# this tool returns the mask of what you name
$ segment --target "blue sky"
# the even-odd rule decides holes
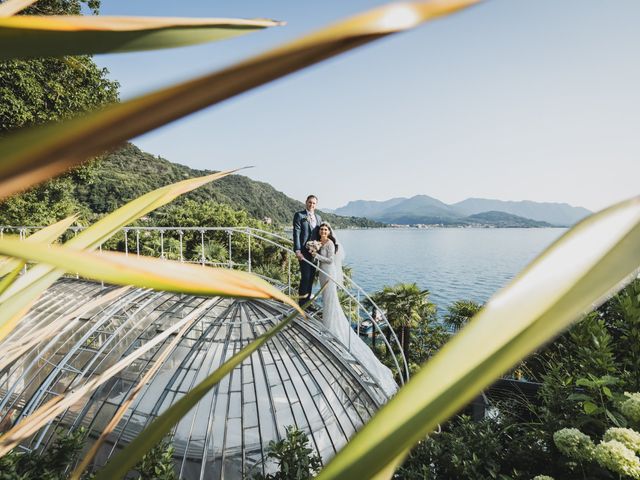
[[[133,140],[135,144],[149,152],[195,168],[222,169],[254,164],[247,176],[268,183],[292,197],[302,199],[309,193],[318,194],[320,207],[334,208],[356,199],[381,200],[424,193],[450,203],[470,197],[565,202],[594,210],[640,193],[640,29],[636,28],[640,12],[639,1],[565,0],[492,0],[456,15],[424,25],[414,31],[387,38],[275,82]],[[219,43],[154,52],[95,56],[97,63],[110,69],[111,77],[120,81],[123,100],[222,67],[344,17],[388,2],[356,0],[294,1],[102,0],[102,15],[122,15],[275,18],[288,24]]]

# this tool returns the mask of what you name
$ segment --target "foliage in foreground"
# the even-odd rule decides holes
[[[54,442],[46,450],[26,453],[15,450],[0,458],[0,480],[63,480],[67,479],[71,468],[78,459],[86,441],[86,432],[83,428],[78,430],[58,435]],[[168,440],[164,440],[150,450],[135,467],[130,478],[141,480],[174,480],[178,478],[174,470],[173,456],[174,450]],[[88,479],[93,478],[93,474],[88,474],[82,477]]]
[[[177,480],[178,476],[175,472],[173,456],[175,450],[168,439],[164,439],[145,454],[141,461],[133,469],[138,473],[139,480]]]
[[[321,465],[321,460],[313,451],[309,446],[309,440],[306,434],[294,426],[286,426],[286,438],[276,442],[270,440],[267,450],[267,457],[277,465],[277,472],[264,475],[260,473],[254,476],[254,480],[310,480],[319,472]]]
[[[428,365],[326,465],[320,476],[324,479],[369,477],[389,468],[417,441],[469,400],[503,371],[576,320],[579,313],[588,305],[599,301],[626,278],[640,262],[637,245],[640,240],[640,219],[638,215],[638,201],[629,201],[591,217],[569,232],[520,276],[515,284],[501,291],[466,329],[459,335]],[[71,124],[87,134],[84,142],[77,142],[75,134],[60,135],[58,127],[39,131],[41,141],[36,148],[22,136],[6,145],[11,154],[6,157],[13,168],[6,176],[7,180],[21,174],[19,169],[44,164],[61,170],[116,144],[200,108],[226,99],[247,89],[244,85],[255,86],[386,35],[456,11],[469,5],[476,0],[447,0],[439,2],[420,2],[380,9],[337,24],[323,31],[242,64],[206,77],[214,86],[221,76],[228,81],[220,83],[227,87],[220,95],[206,98],[187,111],[167,109],[163,117],[147,117],[109,137],[99,136],[104,124],[84,121]],[[184,84],[144,97],[155,105],[170,98],[175,109],[183,105],[181,94],[192,93],[195,83]],[[131,111],[143,112],[148,104],[127,102],[108,111],[123,121],[132,119]],[[492,326],[491,320],[500,327],[489,342],[481,342],[473,360],[467,356],[475,342],[487,338]],[[28,179],[23,177],[22,187],[44,179],[45,171],[32,168]],[[65,157],[65,150],[51,147],[61,143],[80,150],[76,158]],[[540,283],[541,276],[548,280],[552,272],[558,273],[551,292],[548,282]],[[264,69],[264,61],[274,57],[282,61],[273,63],[274,69]],[[199,93],[212,89],[209,82],[199,82]],[[15,182],[5,192],[17,191],[19,184]],[[397,434],[393,440],[376,431]],[[602,231],[611,234],[603,241]],[[248,78],[252,80],[242,83],[235,80]]]
[[[569,480],[600,480],[637,478],[640,444],[635,444],[640,423],[640,394],[623,394],[628,391],[637,391],[637,363],[640,359],[635,343],[640,332],[640,279],[635,281],[556,340],[524,362],[521,367],[531,381],[541,382],[536,398],[511,395],[494,401],[494,416],[475,423],[462,414],[443,425],[443,433],[432,435],[419,443],[397,474],[397,479],[436,479],[485,478],[529,480],[537,475]],[[618,445],[619,437],[627,439],[627,445]]]
[[[36,452],[23,453],[15,450],[0,458],[0,480],[25,480],[29,479],[62,480],[67,478],[67,470],[77,459],[82,449],[85,436],[85,430],[80,429],[74,432],[58,436],[51,446],[43,452]]]

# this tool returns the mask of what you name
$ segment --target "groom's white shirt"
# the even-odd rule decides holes
[[[315,212],[311,212],[307,210],[306,211],[307,217],[309,220],[310,225],[312,229],[312,230],[316,228],[317,224],[317,220],[316,217]]]

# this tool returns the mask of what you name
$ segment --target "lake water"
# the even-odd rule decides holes
[[[566,230],[561,228],[531,229],[436,228],[432,229],[388,228],[361,230],[338,230],[336,234],[339,241],[344,245],[346,254],[345,263],[353,268],[354,279],[366,292],[370,293],[400,282],[414,282],[430,291],[430,298],[438,307],[440,313],[455,300],[467,299],[483,302],[510,280],[525,266]]]

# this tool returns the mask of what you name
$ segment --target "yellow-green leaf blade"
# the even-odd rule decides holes
[[[37,231],[24,240],[28,242],[42,242],[49,243],[54,241],[68,229],[77,219],[78,215],[75,214]],[[23,263],[19,261],[4,258],[0,258],[0,277],[9,273],[17,267],[17,265]]]
[[[89,302],[85,303],[77,309],[71,312],[57,318],[45,326],[41,325],[37,329],[25,332],[12,340],[3,342],[3,353],[0,359],[0,371],[34,347],[49,339],[70,323],[79,318],[84,314],[109,302],[123,295],[128,291],[130,287],[122,287],[118,289],[114,289],[103,295],[101,295]]]
[[[37,1],[38,0],[4,0],[0,5],[0,17],[9,17],[25,9]]]
[[[120,421],[146,385],[153,379],[157,372],[161,369],[165,362],[173,353],[193,324],[193,322],[188,322],[177,333],[171,341],[161,352],[153,364],[138,381],[136,385],[128,393],[99,436],[78,464],[70,476],[70,480],[79,480],[103,444],[116,428]],[[214,305],[213,299],[210,299],[208,305],[205,301],[202,311],[206,311],[210,306]],[[200,316],[193,316],[195,322]]]
[[[194,178],[188,179],[165,186],[134,199],[98,221],[65,244],[74,249],[96,248],[124,226],[154,210],[169,203],[179,196],[214,181],[239,171],[240,169],[234,169]]]
[[[79,250],[96,248],[125,225],[153,210],[168,203],[177,197],[207,183],[223,177],[238,170],[231,170],[186,180],[162,187],[129,202],[103,218],[90,227],[80,233],[66,244],[70,248]],[[49,265],[36,265],[24,275],[16,280],[5,292],[0,295],[0,340],[10,333],[40,294],[55,282],[65,272]]]
[[[493,297],[465,328],[461,331],[402,388],[399,392],[334,458],[319,475],[318,479],[370,478],[386,467],[404,449],[411,447],[440,423],[459,410],[484,388],[524,357],[551,339],[618,288],[636,272],[640,262],[640,197],[614,206],[590,217],[571,229],[527,267],[513,282]]]
[[[11,263],[13,266],[13,270],[6,273],[4,277],[0,281],[0,294],[7,290],[8,287],[13,283],[20,273],[22,269],[26,264],[26,262],[18,260],[12,260]]]
[[[270,298],[279,300],[293,307],[298,308],[295,302],[272,285],[256,276],[246,272],[210,267],[146,257],[131,256],[118,252],[104,252],[100,253],[74,250],[68,247],[34,243],[25,248],[23,241],[13,238],[0,239],[0,253],[33,262],[45,263],[70,272],[76,272],[87,278],[104,281],[108,283],[199,295],[214,295],[253,298]]]
[[[254,31],[282,24],[275,21],[263,19],[195,18],[125,17],[89,16],[22,16],[0,18],[0,43],[4,46],[0,51],[0,60],[33,58],[37,57],[126,52],[169,48],[227,39]]]
[[[222,178],[239,170],[230,170],[185,180],[159,188],[133,200],[115,210],[92,225],[64,244],[73,249],[79,250],[96,248],[126,225],[154,210],[172,201],[179,196],[215,180]],[[0,303],[8,298],[47,273],[54,269],[49,266],[36,266],[23,277],[4,295],[0,295]]]
[[[39,407],[32,413],[14,426],[8,431],[0,436],[0,457],[34,434],[41,428],[89,394],[121,372],[135,361],[165,341],[169,336],[173,335],[187,325],[198,319],[214,301],[214,299],[208,299],[186,316],[170,325],[162,332],[158,334],[108,368],[98,375],[88,379],[76,378],[80,382],[85,382],[80,386],[69,390],[62,396],[55,396]]]
[[[256,87],[387,35],[415,27],[420,24],[476,3],[480,0],[434,0],[428,1],[388,5],[343,21],[230,67],[108,108],[81,118],[62,123],[22,131],[8,137],[0,144],[0,199],[58,174],[98,154],[120,145],[125,141],[204,108],[213,105]]]
[[[266,342],[290,323],[298,314],[294,312],[261,336],[249,344],[232,357],[160,415],[127,446],[128,447],[110,459],[106,466],[97,472],[95,480],[109,480],[115,478],[123,478],[126,474],[144,455],[148,451],[162,439],[178,421],[192,409],[216,384]]]

